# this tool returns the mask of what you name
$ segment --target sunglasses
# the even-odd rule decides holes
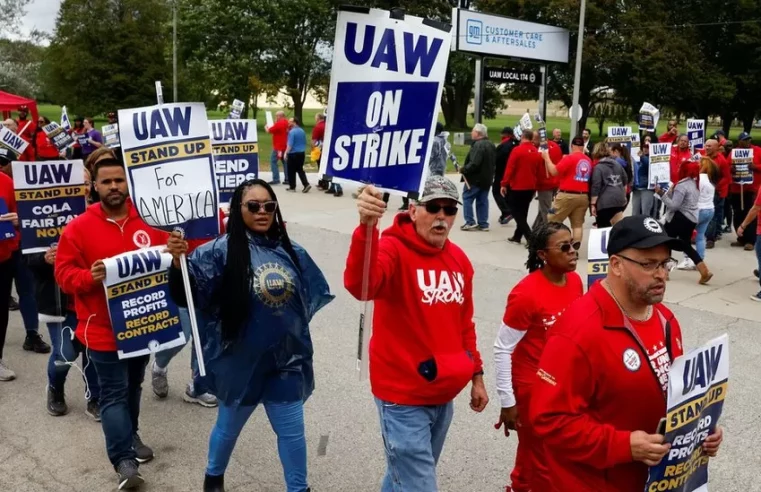
[[[277,208],[277,201],[256,202],[258,201],[249,201],[245,203],[245,205],[250,213],[255,214],[259,213],[262,208],[265,213],[270,214],[274,213]]]
[[[454,206],[443,206],[439,204],[429,202],[425,204],[425,208],[428,213],[433,214],[438,214],[443,209],[445,216],[455,216],[458,211],[458,207]]]
[[[563,253],[567,253],[571,251],[573,249],[574,251],[578,251],[581,247],[581,243],[580,242],[576,242],[574,243],[564,243],[559,246],[552,248],[546,248],[549,249],[557,249],[561,251]]]

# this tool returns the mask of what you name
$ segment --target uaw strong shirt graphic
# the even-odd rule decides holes
[[[417,280],[418,286],[422,294],[421,300],[424,304],[431,305],[439,303],[452,303],[463,304],[464,300],[464,275],[460,272],[453,272],[444,270],[426,269],[417,269]]]

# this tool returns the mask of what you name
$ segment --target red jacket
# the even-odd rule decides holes
[[[320,120],[322,121],[317,122],[312,130],[311,139],[314,143],[315,141],[320,142],[324,140],[325,126],[326,125],[325,120]]]
[[[287,147],[288,121],[284,118],[280,120],[275,122],[267,131],[272,134],[273,148],[274,150],[284,152]]]
[[[678,135],[673,135],[667,131],[667,132],[658,137],[658,142],[661,143],[670,143],[674,144],[676,142]]]
[[[9,213],[17,213],[17,207],[15,198],[14,183],[11,177],[0,171],[0,199],[4,200]],[[4,262],[11,258],[12,254],[19,249],[19,242],[20,240],[18,231],[15,231],[14,239],[0,240],[0,262]]]
[[[55,272],[56,281],[64,292],[74,296],[78,324],[75,332],[78,339],[91,349],[101,351],[116,351],[116,343],[111,324],[104,288],[101,282],[94,281],[91,274],[91,267],[94,262],[145,247],[166,244],[168,237],[166,232],[151,228],[140,217],[128,198],[128,217],[121,226],[107,217],[100,203],[93,204],[82,214],[69,223],[65,228],[60,240],[56,257]]]
[[[716,187],[716,193],[718,193],[720,198],[725,198],[728,196],[730,185],[732,181],[731,168],[729,160],[721,154],[717,153],[715,158],[713,159],[717,166],[719,167],[721,178]],[[704,149],[700,149],[699,153],[705,157],[706,154]]]
[[[35,143],[37,158],[43,160],[59,158],[59,151],[46,135],[44,131],[40,130],[36,135],[35,139]]]
[[[666,416],[666,401],[662,386],[648,362],[648,356],[624,325],[624,318],[620,308],[599,281],[591,287],[588,293],[571,305],[550,331],[540,362],[529,411],[529,418],[536,434],[544,442],[547,464],[553,484],[552,492],[642,492],[647,478],[647,466],[640,462],[633,462],[630,447],[630,433],[636,430],[655,433],[660,419]],[[681,330],[673,314],[663,304],[656,304],[654,316],[663,318],[671,330],[671,361],[682,354]],[[625,354],[638,360],[637,369],[629,369],[625,364]]]
[[[372,335],[369,346],[370,381],[373,394],[382,400],[403,405],[437,405],[449,402],[470,382],[474,374],[482,370],[482,361],[476,345],[473,300],[473,267],[464,252],[448,240],[442,250],[431,246],[418,235],[408,213],[399,213],[380,239],[377,227],[373,228],[371,238],[365,225],[358,226],[353,234],[344,274],[344,286],[355,298],[362,300],[363,265],[367,240],[372,242],[368,298],[375,301]],[[435,359],[437,375],[431,383],[418,372],[419,364]]]
[[[543,162],[541,167],[537,169],[538,173],[537,178],[537,191],[550,191],[558,188],[560,180],[560,176],[553,176],[547,172],[546,167]],[[557,165],[563,157],[562,150],[558,144],[552,141],[547,141],[549,157],[552,163]]]
[[[753,183],[742,186],[734,183],[732,179],[730,180],[729,193],[734,194],[739,194],[742,188],[744,193],[751,193],[755,194],[758,190],[761,183],[761,148],[757,146],[751,146],[753,153],[753,164],[755,168],[753,171]],[[729,160],[730,174],[731,175],[733,165],[731,161],[731,156],[725,159]]]
[[[536,147],[530,142],[523,142],[514,148],[510,155],[501,183],[501,187],[508,187],[512,190],[536,190],[539,171],[545,169],[544,160]]]
[[[33,140],[37,130],[37,126],[34,120],[27,119],[25,120],[18,119],[16,122],[18,126],[18,132],[23,132],[22,136],[25,140],[29,141]]]
[[[685,149],[684,151],[680,150],[678,146],[672,146],[671,154],[670,159],[670,178],[671,182],[675,184],[679,181],[679,170],[681,165],[685,160],[689,160],[693,155],[689,148]]]

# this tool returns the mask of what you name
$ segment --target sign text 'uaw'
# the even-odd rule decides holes
[[[131,197],[141,217],[150,226],[169,231],[179,227],[183,229],[187,238],[193,239],[215,237],[219,232],[217,187],[214,169],[208,122],[204,105],[200,103],[176,103],[133,109],[119,110],[119,136],[126,166]]]
[[[422,191],[424,173],[428,163],[450,44],[449,27],[426,23],[420,18],[407,16],[402,20],[390,19],[388,11],[369,9],[365,11],[339,11],[332,70],[329,109],[320,170],[321,174],[340,180],[374,184],[380,188],[397,194],[418,193]]]
[[[258,146],[256,120],[226,119],[228,120],[209,120],[209,128],[214,156],[215,170],[220,202],[229,203],[235,188],[245,181],[258,177],[259,167]]]

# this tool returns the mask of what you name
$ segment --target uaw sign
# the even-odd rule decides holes
[[[140,216],[149,226],[167,231],[180,227],[188,239],[214,238],[219,234],[217,186],[205,107],[202,103],[174,103],[133,109],[119,110],[119,134],[127,173],[130,195]]]
[[[606,277],[608,272],[609,258],[607,248],[608,240],[611,228],[603,228],[601,229],[591,229],[588,244],[588,265],[587,288],[589,289],[596,282]]]
[[[350,9],[338,11],[326,129],[320,169],[320,175],[357,183],[371,183],[385,191],[397,194],[421,193],[432,145],[448,58],[451,38],[449,26],[411,16],[396,20],[384,9]]]
[[[59,151],[62,151],[75,144],[73,137],[56,122],[52,122],[49,124],[44,126],[43,130],[48,138]]]
[[[220,202],[229,203],[236,188],[246,180],[255,179],[258,175],[258,150],[256,120],[227,119],[209,121],[209,128],[214,156],[216,178],[219,191]]]
[[[163,252],[165,245],[128,252],[105,260],[106,276],[103,282],[105,288],[112,328],[116,339],[118,357],[122,359],[146,355],[178,346],[184,345],[186,341],[180,321],[178,308],[170,297],[168,285],[168,270],[172,261],[172,255]]]
[[[484,74],[484,80],[499,83],[511,83],[540,86],[542,82],[541,71],[529,71],[514,69],[499,67],[486,67]]]

